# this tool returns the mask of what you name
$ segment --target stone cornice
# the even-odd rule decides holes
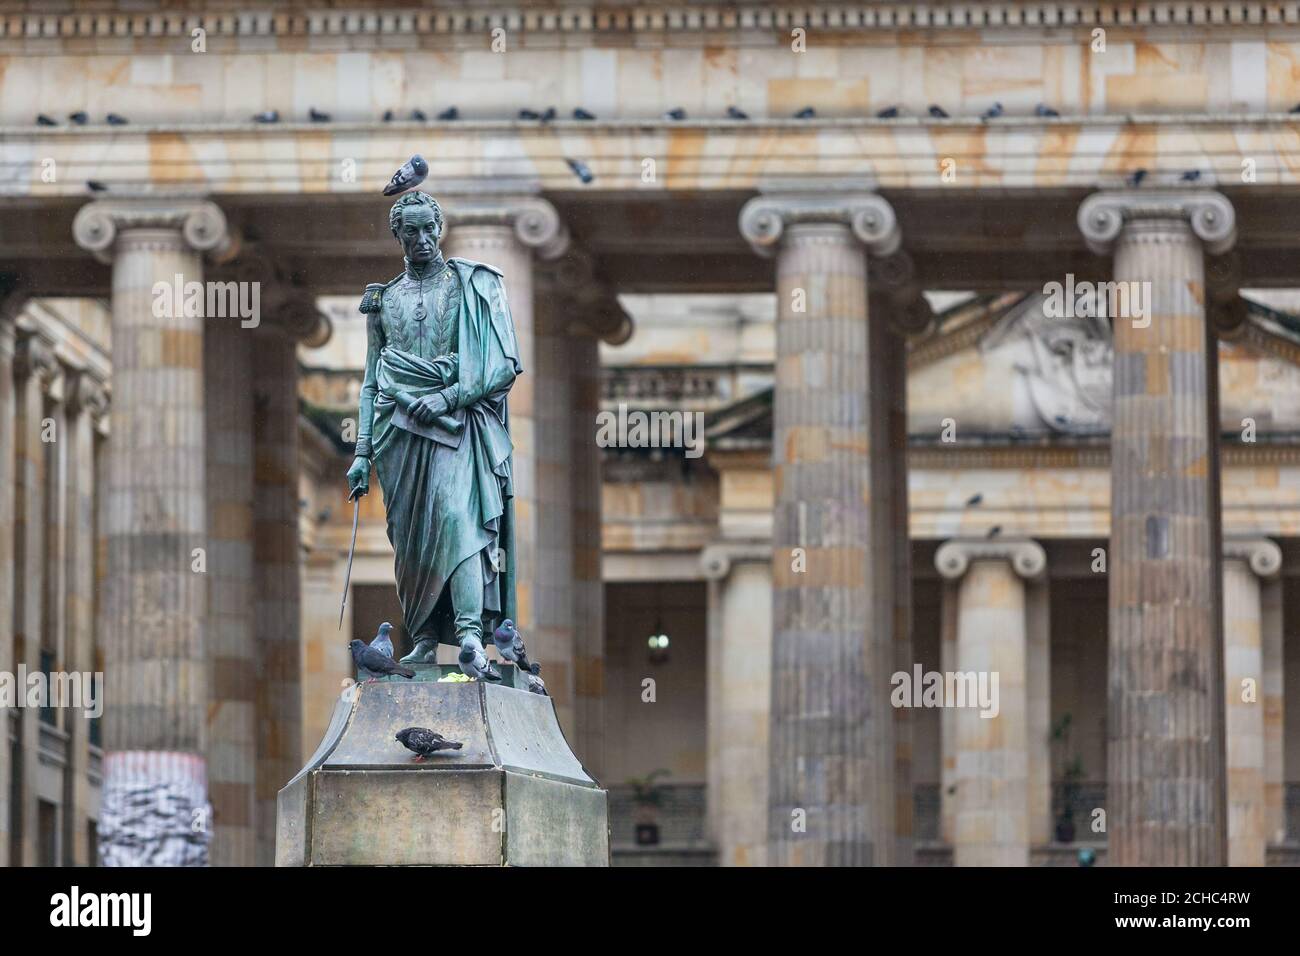
[[[1031,30],[1037,32],[1097,26],[1120,28],[1258,26],[1300,23],[1300,2],[1174,2],[1159,0],[1083,3],[1047,0],[1033,3],[859,2],[605,4],[494,4],[490,6],[437,3],[423,9],[347,9],[326,9],[297,2],[268,7],[263,4],[228,4],[235,9],[209,14],[176,10],[145,12],[124,4],[94,12],[44,12],[25,10],[11,2],[0,6],[0,43],[64,40],[185,39],[187,46],[192,29],[202,26],[211,40],[261,38],[367,38],[418,41],[432,38],[480,37],[499,27],[518,33],[556,36],[589,33],[605,36],[658,34],[677,35],[705,34],[721,31],[783,31],[799,27],[839,34],[911,31]]]
[[[935,567],[943,578],[950,580],[959,580],[966,572],[972,560],[997,559],[1007,560],[1018,575],[1027,580],[1034,580],[1045,574],[1047,562],[1046,554],[1041,545],[1030,539],[987,540],[983,539],[953,539],[940,546],[935,556]]]
[[[1235,213],[1231,202],[1220,193],[1209,190],[1192,191],[1131,189],[1133,190],[1099,192],[1088,196],[1080,205],[1077,218],[1079,227],[1089,248],[1100,255],[1110,253],[1127,224],[1152,220],[1176,220],[1186,222],[1195,236],[1204,243],[1207,252],[1218,255],[1227,252],[1235,242]]]
[[[776,190],[751,199],[742,207],[739,217],[739,231],[757,254],[770,257],[775,254],[787,226],[795,224],[839,224],[848,226],[859,241],[875,256],[891,256],[900,249],[901,235],[893,208],[885,199],[872,193],[843,193],[810,189],[806,191]]]
[[[138,230],[174,233],[176,242],[182,242],[196,252],[222,255],[231,249],[231,236],[224,213],[215,203],[191,197],[141,196],[91,201],[79,210],[73,222],[74,238],[79,246],[91,252],[102,262],[111,263],[115,245],[123,236]]]

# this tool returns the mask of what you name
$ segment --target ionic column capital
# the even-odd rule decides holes
[[[54,345],[35,330],[19,327],[17,341],[14,354],[14,377],[22,380],[34,375],[39,379],[42,391],[49,392],[61,378],[63,370],[56,354]]]
[[[1272,540],[1264,537],[1232,536],[1225,536],[1223,542],[1223,558],[1230,560],[1239,560],[1245,562],[1256,576],[1262,579],[1268,579],[1274,577],[1280,572],[1282,564],[1282,553],[1280,547]]]
[[[67,405],[69,413],[74,416],[84,412],[90,415],[97,427],[107,416],[109,411],[109,395],[105,384],[87,369],[77,369],[68,371]]]
[[[1217,255],[1226,252],[1235,242],[1235,211],[1230,201],[1219,192],[1207,190],[1185,191],[1128,190],[1099,192],[1090,195],[1081,203],[1078,213],[1078,225],[1089,248],[1100,255],[1109,253],[1125,228],[1129,223],[1168,220],[1184,222],[1204,245],[1208,253]]]
[[[535,251],[539,258],[546,260],[554,259],[565,253],[569,246],[570,236],[566,225],[553,204],[537,196],[525,195],[496,195],[477,193],[469,194],[453,194],[440,201],[445,210],[448,230],[468,226],[499,226],[511,229],[518,242],[525,247]]]
[[[226,218],[220,207],[211,201],[197,198],[150,196],[92,201],[78,211],[73,224],[74,239],[79,246],[93,253],[100,262],[111,263],[119,241],[132,233],[143,240],[145,233],[152,233],[151,241],[188,247],[192,251],[223,257],[234,247]]]
[[[901,245],[901,234],[893,208],[884,198],[871,193],[831,195],[815,192],[796,192],[792,191],[761,195],[748,201],[742,209],[739,218],[739,231],[757,254],[767,257],[774,256],[787,226],[798,224],[837,224],[847,226],[873,256],[892,256]]]
[[[706,546],[700,553],[700,565],[705,578],[709,580],[723,580],[729,576],[733,564],[741,562],[770,562],[772,558],[772,547],[759,542],[734,541],[736,542],[720,542]]]
[[[979,560],[999,559],[1008,561],[1015,572],[1024,580],[1035,580],[1045,573],[1047,564],[1045,551],[1037,542],[1030,539],[1011,539],[999,540],[977,539],[953,539],[942,545],[935,555],[935,565],[941,576],[949,580],[959,580],[967,571],[972,561]]]

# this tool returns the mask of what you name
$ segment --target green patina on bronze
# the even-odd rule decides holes
[[[352,492],[367,494],[372,460],[383,492],[388,535],[395,553],[395,578],[406,630],[416,646],[405,662],[433,662],[437,642],[456,645],[471,637],[481,641],[503,619],[516,617],[512,467],[507,395],[522,366],[501,276],[495,267],[460,258],[444,259],[437,245],[443,230],[442,210],[427,193],[405,193],[392,207],[389,225],[405,252],[405,270],[388,283],[368,285],[359,306],[367,321],[367,355],[359,411],[356,457],[347,475]]]

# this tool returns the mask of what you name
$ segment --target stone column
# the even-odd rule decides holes
[[[1266,843],[1283,843],[1286,839],[1285,772],[1284,728],[1285,724],[1283,598],[1283,585],[1280,577],[1261,581],[1261,634],[1263,665],[1262,694],[1264,710],[1264,770],[1265,828]]]
[[[201,549],[207,549],[206,478],[202,308],[155,309],[159,290],[172,292],[171,304],[184,297],[184,285],[203,282],[202,253],[223,248],[227,240],[226,222],[218,206],[191,197],[100,200],[81,208],[72,226],[77,243],[112,265],[113,436],[107,471],[107,570],[104,593],[106,667],[105,758],[100,820],[100,855],[104,865],[201,865],[207,862],[207,835],[193,823],[208,812],[205,751],[209,672],[205,634],[207,583]]]
[[[1264,608],[1262,591],[1266,581],[1277,577],[1282,561],[1281,549],[1273,542],[1263,538],[1228,538],[1223,544],[1224,646],[1224,668],[1228,818],[1228,864],[1232,866],[1265,866],[1266,848],[1270,835],[1266,795],[1267,751],[1266,732],[1269,676],[1264,659]]]
[[[517,623],[532,656],[540,662],[548,691],[553,695],[564,731],[572,730],[574,699],[574,620],[571,585],[572,539],[570,488],[565,459],[570,449],[570,408],[563,346],[543,333],[540,348],[534,301],[534,255],[550,260],[564,253],[570,237],[552,204],[528,194],[459,194],[445,196],[449,232],[441,244],[445,254],[487,263],[501,270],[524,370],[514,383],[508,401],[513,457]]]
[[[24,665],[29,673],[39,670],[45,591],[46,447],[42,437],[47,392],[54,386],[62,372],[51,344],[32,331],[20,331],[15,361],[16,399],[15,407],[14,560],[12,568],[14,575],[13,617],[15,630],[14,653],[15,664]],[[39,748],[40,709],[25,707],[19,711],[19,759],[15,761],[13,772],[18,775],[16,818],[18,825],[12,837],[19,841],[11,858],[20,865],[34,866],[39,862],[38,851],[36,777]]]
[[[255,332],[228,318],[207,317],[204,329],[204,370],[208,491],[208,656],[211,683],[207,751],[210,798],[213,807],[211,857],[213,866],[250,866],[256,863],[254,823],[258,728],[256,709],[259,650],[255,642],[256,590],[254,515],[254,385],[252,371]]]
[[[944,544],[936,554],[935,565],[946,579],[959,582],[954,677],[951,696],[945,675],[944,707],[955,708],[953,721],[956,737],[954,860],[956,866],[1026,866],[1029,862],[1034,783],[1031,777],[1030,674],[1042,674],[1046,668],[1030,656],[1038,647],[1030,642],[1030,604],[1024,582],[1041,578],[1047,568],[1044,550],[1034,541],[1009,539],[1005,541],[957,540]]]
[[[96,491],[96,444],[98,433],[109,407],[105,384],[85,369],[68,372],[67,401],[68,426],[67,511],[67,638],[60,670],[90,675],[96,671],[94,640],[95,619],[96,521],[94,510]],[[91,723],[82,710],[67,710],[65,724],[68,735],[68,762],[65,776],[63,826],[63,865],[86,866],[92,864],[86,826],[90,816],[91,795],[88,776]]]
[[[26,298],[25,293],[7,288],[0,296],[0,608],[14,608],[15,427],[14,359],[16,343],[14,321]],[[10,864],[11,766],[10,726],[12,718],[8,708],[0,708],[0,867]],[[14,674],[14,617],[10,609],[0,613],[0,671]]]
[[[256,858],[259,865],[275,865],[276,795],[302,767],[302,715],[300,590],[301,576],[299,486],[300,444],[297,347],[300,339],[323,345],[330,333],[328,324],[307,292],[280,288],[262,298],[268,305],[253,345],[252,375],[254,398],[254,519],[255,605],[254,636],[258,669],[256,700],[257,747],[256,804]]]
[[[955,709],[944,706],[940,714],[941,783],[940,804],[940,834],[942,841],[952,848],[956,843],[957,786],[957,730]],[[959,613],[959,585],[956,581],[944,580],[941,585],[940,668],[944,674],[957,672],[957,640]]]
[[[574,701],[577,731],[574,750],[590,774],[600,781],[604,768],[604,650],[605,632],[604,589],[601,566],[602,548],[602,505],[601,450],[595,442],[596,416],[599,410],[600,370],[598,340],[590,335],[570,335],[567,342],[574,427],[572,431],[568,479],[572,492],[573,621],[575,640]]]
[[[889,349],[880,347],[881,323],[869,323],[866,249],[881,256],[895,252],[901,241],[891,206],[877,196],[808,193],[758,196],[741,209],[740,231],[759,253],[775,255],[778,304],[774,438],[773,618],[768,863],[783,865],[887,865],[896,859],[896,734],[889,700],[891,675],[896,665],[894,592],[910,590],[910,582],[896,580],[895,548],[908,546],[894,536],[895,480],[884,383],[891,380]]]
[[[1129,295],[1129,311],[1114,318],[1113,421],[1111,439],[1111,501],[1108,759],[1108,861],[1113,865],[1222,865],[1226,854],[1221,628],[1222,609],[1216,343],[1205,316],[1205,252],[1225,253],[1234,240],[1234,211],[1218,192],[1147,192],[1094,193],[1079,207],[1078,223],[1091,249],[1114,254],[1114,282]],[[1133,296],[1140,294],[1144,309],[1135,308]]]
[[[771,696],[771,614],[772,564],[771,549],[764,543],[735,543],[712,544],[701,553],[701,564],[709,581],[708,683],[708,732],[707,791],[709,832],[720,866],[762,866],[767,860],[768,779],[769,703]]]

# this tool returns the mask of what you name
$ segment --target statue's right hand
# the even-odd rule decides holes
[[[364,457],[356,457],[347,472],[347,479],[351,498],[365,496],[368,492],[369,479],[371,464],[369,459]]]

